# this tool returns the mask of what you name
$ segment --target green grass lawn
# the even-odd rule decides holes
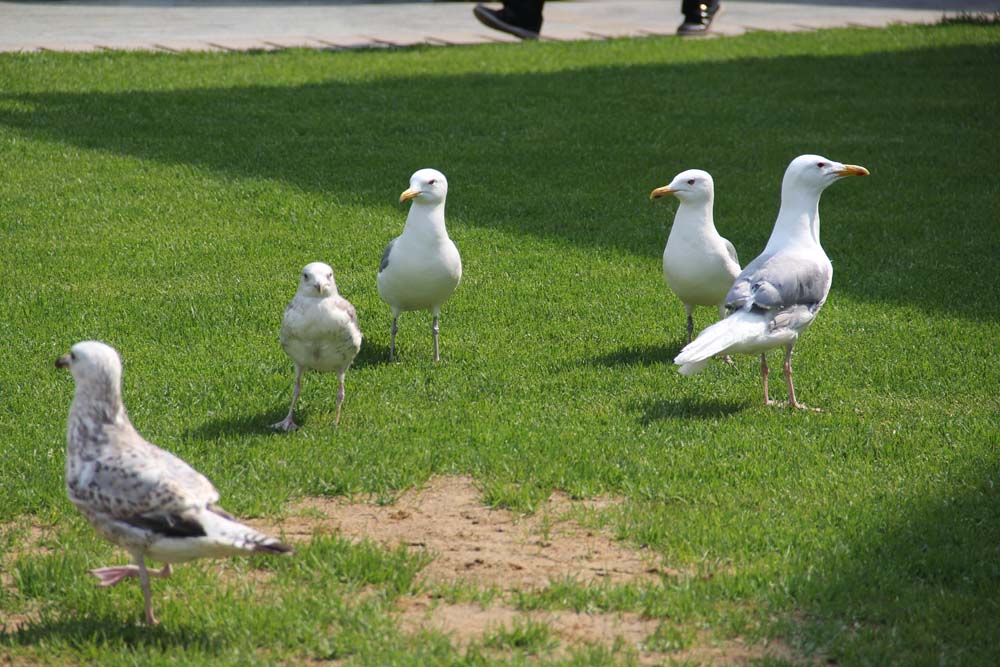
[[[0,527],[0,613],[30,615],[28,626],[0,631],[0,649],[17,664],[232,665],[342,661],[352,665],[620,664],[638,659],[626,646],[553,655],[545,626],[524,626],[462,648],[438,633],[405,634],[395,624],[395,599],[415,591],[422,558],[328,535],[299,544],[296,558],[196,563],[153,585],[161,627],[144,629],[137,585],[98,590],[85,570],[125,556],[97,538],[67,500],[63,486],[64,432],[73,381],[51,365],[74,341],[95,338],[118,347],[125,362],[125,401],[139,431],[201,469],[221,490],[224,506],[240,516],[280,516],[286,502],[304,496],[370,492],[386,500],[436,474],[472,474],[486,503],[531,512],[556,488],[580,498],[607,493],[626,502],[603,519],[626,545],[646,545],[682,572],[712,570],[715,576],[666,578],[657,586],[591,586],[566,581],[512,599],[521,608],[633,611],[660,620],[664,645],[733,639],[787,641],[807,665],[994,665],[1000,663],[1000,358],[1000,159],[1000,28],[951,25],[745,36],[700,42],[654,39],[325,53],[0,55]],[[748,263],[764,246],[777,210],[781,175],[790,158],[807,151],[866,166],[872,176],[836,184],[822,198],[822,240],[836,271],[828,304],[796,348],[796,393],[820,415],[763,407],[757,362],[747,356],[684,379],[670,362],[684,340],[684,310],[662,282],[661,255],[676,203],[648,201],[648,193],[685,168],[705,168],[716,178],[716,224]],[[442,363],[431,363],[430,316],[406,313],[400,320],[399,362],[387,363],[390,312],[376,294],[375,273],[382,247],[401,230],[406,212],[395,200],[414,170],[435,166],[449,177],[448,225],[465,263],[463,282],[442,313]],[[301,266],[316,259],[333,265],[341,293],[356,305],[366,340],[348,381],[341,428],[333,428],[336,377],[307,375],[295,435],[276,435],[266,428],[286,412],[294,373],[276,338]],[[271,572],[270,586],[257,588],[250,577],[218,589],[219,570]],[[55,527],[49,550],[27,549],[25,522]],[[780,373],[773,374],[772,394],[785,398]],[[713,320],[706,308],[696,316],[699,329]]]

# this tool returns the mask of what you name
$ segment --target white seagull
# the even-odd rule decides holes
[[[714,183],[710,174],[702,170],[692,169],[678,173],[668,185],[654,189],[649,196],[654,199],[673,194],[680,201],[663,255],[663,272],[666,283],[682,302],[687,314],[687,342],[691,343],[693,332],[693,313],[696,306],[716,306],[722,319],[726,314],[724,302],[727,293],[741,269],[734,245],[718,233],[713,221]]]
[[[445,226],[445,204],[448,188],[447,180],[441,172],[433,169],[421,169],[411,176],[410,187],[400,195],[400,203],[412,201],[402,234],[389,243],[382,255],[377,278],[378,291],[382,299],[391,307],[393,316],[389,357],[394,358],[399,313],[404,311],[427,310],[432,311],[433,361],[439,361],[438,323],[441,307],[458,286],[462,273],[461,259],[457,248],[448,235]]]
[[[216,505],[220,495],[209,480],[180,459],[145,440],[131,424],[121,397],[121,362],[115,349],[94,340],[73,344],[70,353],[57,359],[56,368],[69,368],[77,385],[68,418],[65,476],[69,498],[102,536],[130,553],[135,565],[101,568],[90,571],[105,588],[130,577],[139,577],[144,598],[146,623],[157,624],[151,605],[150,575],[167,578],[171,573],[170,564],[202,557],[222,557],[253,552],[291,554],[293,549],[239,522]],[[147,570],[145,558],[166,563],[161,570]]]
[[[332,268],[323,262],[313,262],[303,268],[296,293],[285,311],[279,337],[283,349],[294,362],[296,373],[291,404],[287,416],[271,427],[286,432],[298,427],[293,420],[293,412],[301,390],[301,381],[304,371],[311,369],[323,372],[334,372],[339,376],[335,421],[338,425],[345,394],[345,374],[360,349],[362,338],[355,309],[351,303],[339,296]]]
[[[787,168],[782,182],[781,205],[771,236],[763,252],[742,271],[727,294],[725,305],[733,314],[707,328],[674,359],[682,374],[689,375],[699,372],[714,355],[733,353],[760,353],[765,404],[770,405],[766,351],[783,345],[786,349],[783,369],[787,383],[790,405],[797,408],[807,408],[796,400],[792,378],[791,361],[792,350],[799,336],[811,323],[826,300],[832,281],[832,265],[820,244],[818,207],[821,194],[831,184],[847,176],[862,176],[870,173],[864,167],[839,163],[817,155],[803,155],[794,159]]]

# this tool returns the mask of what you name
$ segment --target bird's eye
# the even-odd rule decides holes
[[[328,281],[333,279],[333,275],[334,274],[330,273],[327,276]]]
[[[694,185],[695,181],[695,179],[690,179],[687,181],[688,185]]]
[[[303,280],[308,280],[308,273],[303,273],[302,276]]]
[[[70,354],[70,358],[72,361],[76,361],[76,357],[75,353],[71,352]]]
[[[434,185],[437,181],[436,179],[432,179],[428,181],[429,186],[430,185]]]
[[[817,162],[817,167],[821,169],[825,167],[827,163],[823,162],[819,162],[818,164]]]

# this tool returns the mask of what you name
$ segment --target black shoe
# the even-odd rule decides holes
[[[721,6],[718,0],[700,0],[700,2],[694,4],[693,8],[685,10],[685,21],[677,28],[677,34],[683,36],[698,36],[707,34],[714,18],[720,10]]]
[[[488,27],[508,33],[525,40],[539,39],[540,26],[530,26],[518,25],[503,9],[497,10],[488,8],[480,4],[473,9],[474,16],[482,23]]]

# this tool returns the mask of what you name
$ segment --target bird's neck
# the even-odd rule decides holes
[[[775,250],[779,247],[790,245],[811,245],[820,246],[820,222],[818,209],[821,192],[793,192],[783,191],[781,205],[776,222],[765,252]]]
[[[427,242],[442,242],[448,239],[445,223],[445,208],[444,203],[430,205],[413,203],[410,208],[402,236]]]
[[[714,229],[713,208],[713,203],[711,202],[694,205],[695,204],[687,204],[682,202],[678,207],[674,222],[675,227],[680,225],[691,230],[701,231],[707,229]]]
[[[120,389],[104,387],[97,391],[93,388],[78,387],[71,405],[68,426],[68,448],[71,453],[77,452],[87,443],[102,443],[106,441],[105,431],[110,427],[133,429],[121,398]],[[101,396],[103,400],[94,400],[95,395]]]

